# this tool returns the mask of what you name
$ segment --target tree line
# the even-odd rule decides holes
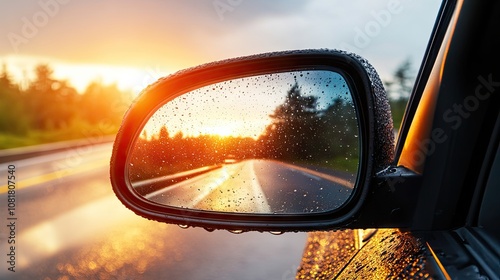
[[[98,82],[91,82],[83,92],[79,92],[66,81],[53,78],[53,69],[47,65],[38,65],[34,70],[35,78],[23,87],[16,83],[4,64],[0,78],[0,110],[2,114],[0,121],[0,148],[9,148],[18,146],[81,138],[86,138],[86,131],[95,131],[97,127],[103,135],[116,133],[121,121],[123,114],[128,107],[132,99],[131,93],[124,92],[118,89],[117,85],[104,85]]]

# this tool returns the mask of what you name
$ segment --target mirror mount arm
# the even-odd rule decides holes
[[[360,212],[360,216],[351,224],[347,227],[354,228],[413,228],[413,223],[417,199],[420,192],[422,179],[421,175],[414,172],[402,166],[390,166],[376,174],[365,202]]]

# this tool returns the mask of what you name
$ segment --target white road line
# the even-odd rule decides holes
[[[193,208],[212,192],[224,183],[230,176],[227,171],[225,166],[220,171],[220,175],[217,179],[210,182],[199,189],[199,193],[196,197],[192,199],[190,205],[182,205],[182,207]],[[152,198],[156,197],[180,187],[185,187],[189,185],[193,185],[200,181],[205,180],[209,177],[213,177],[214,173],[206,173],[206,174],[189,179],[151,193],[147,194],[144,196],[146,199],[153,200]],[[169,206],[175,206],[174,204]]]
[[[256,207],[260,213],[271,213],[271,209],[268,202],[264,192],[263,191],[261,186],[258,182],[254,167],[255,163],[255,161],[250,161],[250,173],[252,180],[251,178],[252,183],[251,184],[253,195],[255,199],[256,203]],[[257,200],[258,197],[261,200]]]
[[[348,188],[353,189],[354,185],[355,185],[355,181],[351,181],[323,173],[305,168],[282,162],[274,161],[281,165],[289,167],[292,170],[297,170],[306,173],[310,175],[316,176],[321,178],[344,186]]]
[[[226,167],[222,167],[221,174],[222,176],[219,177],[215,180],[206,185],[202,192],[200,189],[200,194],[194,198],[191,204],[188,208],[196,208],[195,206],[201,202],[203,200],[215,190],[221,186],[225,181],[229,179],[230,176],[228,172]]]
[[[305,176],[315,180],[317,181],[321,181],[323,179],[319,177],[306,172],[300,171],[298,172]]]

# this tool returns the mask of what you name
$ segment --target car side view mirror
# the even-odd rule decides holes
[[[154,220],[185,225],[241,231],[254,230],[283,231],[337,228],[352,222],[367,197],[374,174],[390,164],[394,143],[389,106],[382,84],[373,68],[361,57],[346,52],[325,50],[311,50],[272,53],[222,61],[188,69],[162,79],[145,89],[128,111],[115,141],[111,163],[111,181],[117,197],[136,214]]]
[[[351,91],[342,75],[335,70],[299,70],[231,79],[192,90],[163,105],[148,119],[129,154],[128,176],[133,189],[149,201],[168,206],[201,210],[234,213],[292,214],[331,211],[340,207],[351,195],[356,182],[359,162],[359,128]]]

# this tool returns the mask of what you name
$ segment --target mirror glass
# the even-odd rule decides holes
[[[340,207],[350,197],[356,182],[360,151],[358,121],[351,91],[343,76],[338,72],[326,70],[310,70],[268,74],[228,80],[193,90],[176,98],[160,107],[147,122],[128,156],[128,175],[132,186],[138,194],[156,203],[176,207],[219,212],[291,214],[329,211]]]

